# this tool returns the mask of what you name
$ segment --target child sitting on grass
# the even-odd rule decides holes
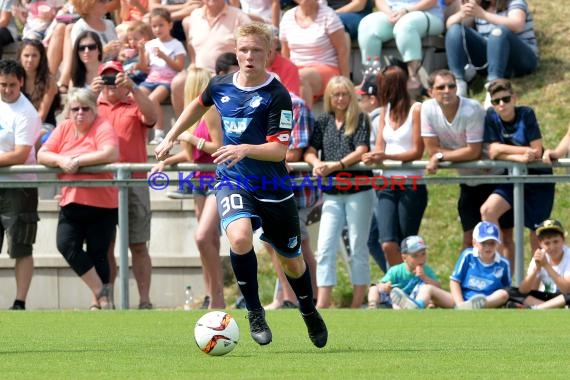
[[[371,286],[368,293],[369,308],[376,308],[380,303],[380,298],[387,298],[388,294],[392,295],[401,293],[413,298],[417,295],[420,288],[427,284],[439,289],[440,284],[434,271],[426,264],[427,256],[426,250],[427,246],[421,236],[413,235],[404,239],[401,244],[401,251],[403,263],[391,267],[381,280],[379,284]],[[392,299],[393,303],[397,303]]]
[[[415,298],[410,298],[404,293],[395,289],[392,292],[392,300],[402,308],[407,309],[423,308],[430,303],[438,307],[447,308],[465,309],[494,308],[503,306],[508,298],[507,289],[511,283],[509,262],[496,251],[500,243],[498,227],[492,223],[484,221],[477,224],[474,230],[473,246],[464,250],[461,255],[450,278],[450,292],[441,289],[428,284],[422,286]]]
[[[506,308],[528,308],[541,309],[562,308],[570,304],[570,248],[565,245],[566,231],[558,220],[549,219],[542,222],[538,227],[536,231],[539,242],[540,248],[535,251],[528,268],[527,275],[518,288],[511,288],[509,292],[509,299]]]

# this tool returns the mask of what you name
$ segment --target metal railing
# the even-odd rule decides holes
[[[516,283],[520,283],[524,276],[524,183],[566,182],[570,180],[570,175],[566,174],[540,175],[527,175],[528,168],[550,167],[539,163],[528,165],[505,161],[480,160],[471,162],[459,163],[444,162],[439,164],[439,168],[444,170],[453,169],[508,169],[510,175],[469,175],[435,176],[425,175],[415,181],[419,184],[463,184],[510,183],[514,184],[514,205],[515,277]],[[109,172],[114,173],[114,179],[75,180],[39,179],[33,182],[16,180],[4,181],[0,180],[0,188],[40,187],[49,185],[90,187],[117,186],[119,193],[118,205],[119,239],[119,271],[121,295],[121,309],[129,309],[129,300],[128,283],[129,279],[128,260],[128,187],[139,186],[149,186],[148,181],[144,179],[131,179],[131,173],[150,171],[153,165],[149,163],[143,164],[117,163],[112,164],[80,168],[80,173],[94,173]],[[397,161],[386,161],[381,165],[374,167],[367,166],[361,163],[346,169],[348,170],[397,169],[402,170],[417,169],[425,169],[428,161],[416,161],[405,163]],[[43,174],[48,173],[57,174],[63,172],[56,168],[48,168],[41,165],[15,165],[0,168],[0,176],[7,174],[30,173]],[[216,164],[203,164],[186,163],[165,167],[166,172],[214,171]],[[294,171],[309,171],[311,167],[305,163],[290,163],[290,168]],[[554,167],[570,167],[570,159],[562,159],[553,164]],[[173,179],[170,184],[176,184],[178,179]]]

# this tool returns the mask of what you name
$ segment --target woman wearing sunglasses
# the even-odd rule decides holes
[[[101,41],[98,35],[91,31],[84,31],[79,35],[74,44],[73,51],[73,56],[71,68],[71,87],[84,87],[89,88],[90,84],[94,78],[98,76],[98,70],[103,58],[103,50]]]
[[[108,290],[109,276],[109,264],[107,258],[107,252],[114,235],[117,222],[118,194],[116,187],[84,187],[64,186],[61,192],[59,220],[57,230],[57,248],[70,266],[89,288],[92,294],[92,310],[109,308]],[[50,137],[38,152],[38,163],[51,167],[61,168],[63,172],[58,177],[63,180],[82,180],[113,179],[112,173],[96,173],[92,174],[78,173],[81,167],[117,162],[119,157],[118,140],[113,127],[107,120],[97,115],[95,94],[87,89],[79,88],[71,90],[68,96],[68,117],[52,133]]]
[[[529,163],[542,160],[543,154],[542,138],[538,122],[532,108],[525,106],[516,106],[516,96],[509,81],[501,79],[490,82],[488,89],[492,108],[488,109],[485,121],[484,144],[488,144],[488,150],[490,159]],[[554,183],[545,183],[525,183],[524,188],[524,222],[526,227],[530,229],[531,252],[535,252],[538,247],[538,242],[535,231],[542,222],[550,217],[553,205],[555,188]],[[499,184],[481,208],[482,219],[496,224],[499,218],[513,207],[513,184]],[[528,168],[528,175],[548,175],[553,173],[551,168]],[[514,257],[507,257],[511,262],[511,270],[514,266]]]

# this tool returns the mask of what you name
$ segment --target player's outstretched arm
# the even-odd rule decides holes
[[[206,112],[210,108],[201,104],[199,98],[196,98],[185,108],[180,116],[176,121],[161,143],[155,148],[155,155],[157,160],[163,160],[168,157],[171,149],[179,135],[183,132],[190,126],[195,124]]]

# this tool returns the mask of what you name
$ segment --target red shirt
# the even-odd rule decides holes
[[[288,91],[300,96],[300,80],[298,68],[293,62],[279,54],[275,54],[275,58],[273,64],[267,69],[270,71],[278,75],[281,82],[286,87]]]
[[[115,104],[110,103],[102,97],[99,97],[98,104],[98,114],[108,120],[114,128],[119,140],[119,162],[128,163],[147,163],[147,150],[146,146],[148,129],[152,127],[143,123],[143,115],[135,101],[130,97]],[[140,173],[132,173],[132,178],[146,178],[146,173],[138,172]]]

